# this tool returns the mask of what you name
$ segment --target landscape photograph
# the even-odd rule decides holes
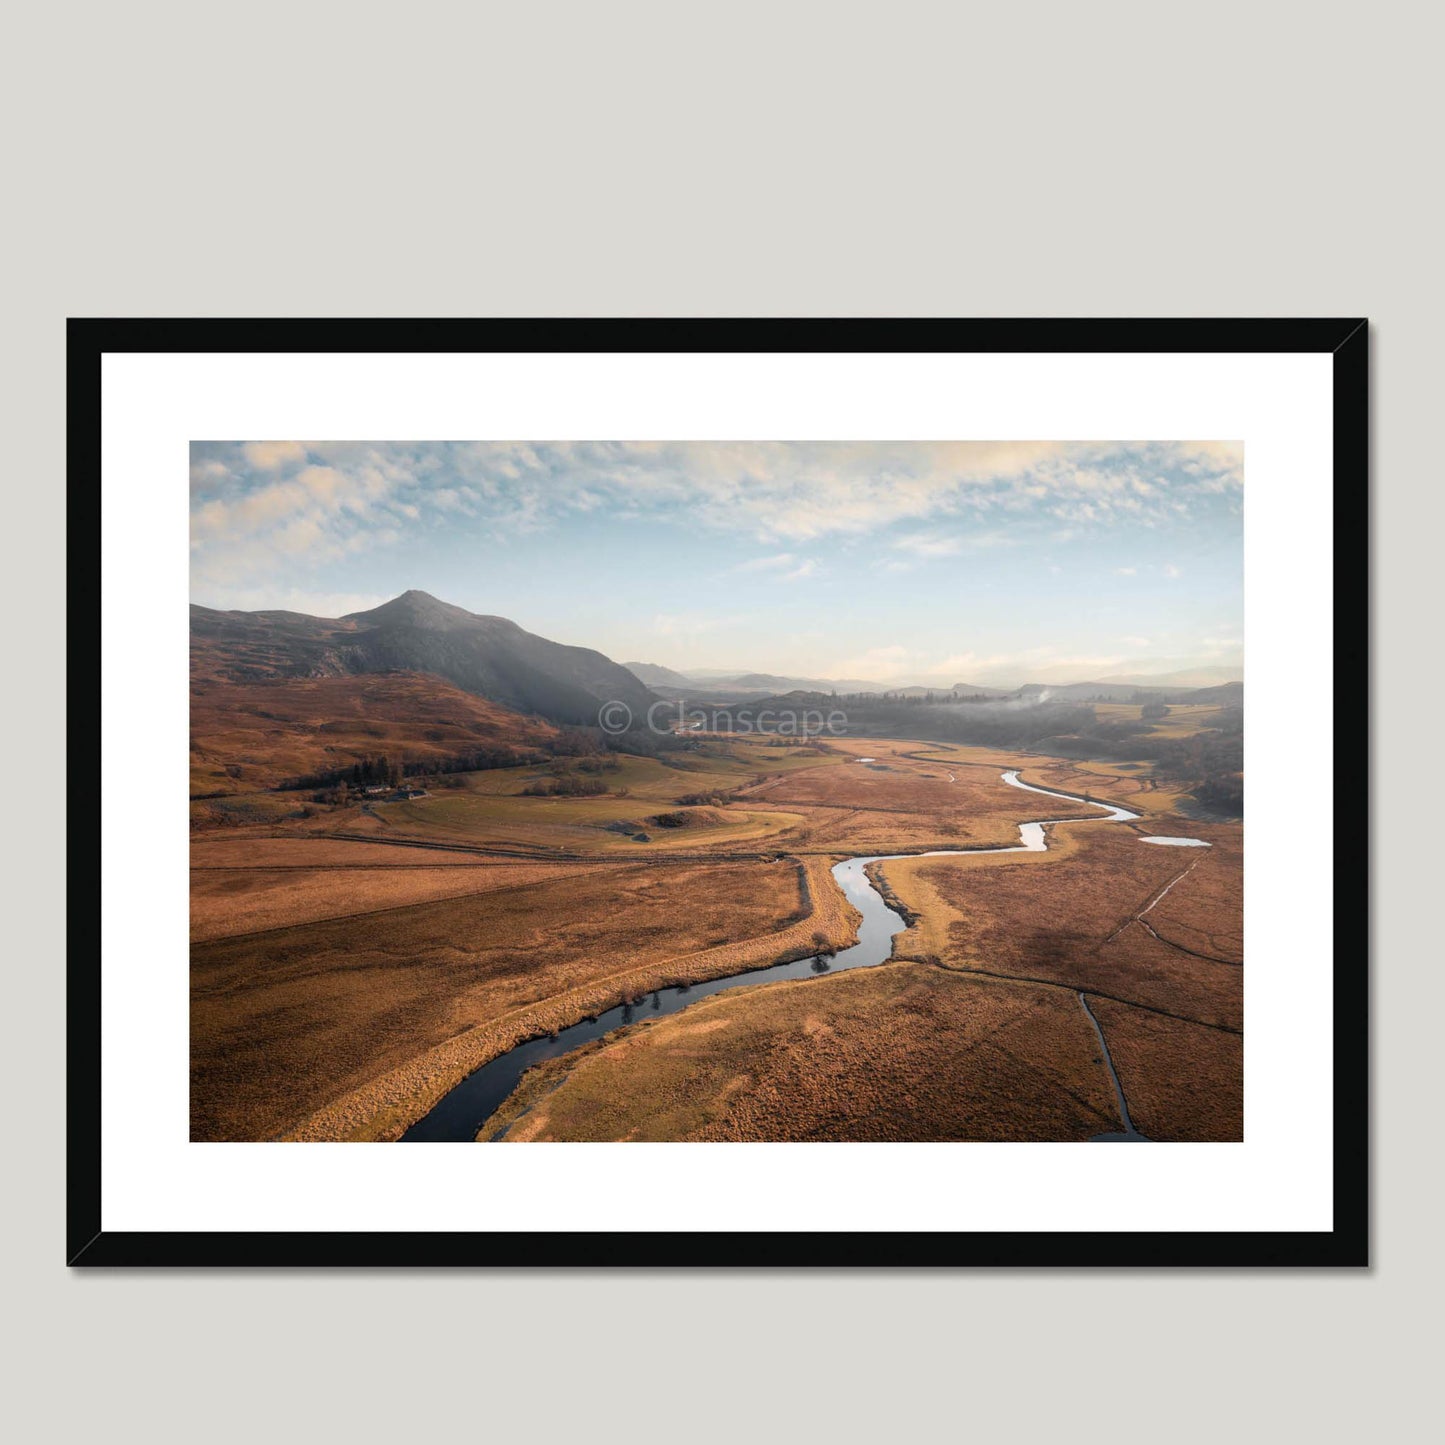
[[[194,1142],[831,1142],[1226,1143],[1244,1140],[1244,447],[1235,441],[316,441],[253,439],[190,444],[189,1137]]]

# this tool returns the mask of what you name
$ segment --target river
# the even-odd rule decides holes
[[[750,970],[709,981],[654,992],[642,1003],[621,1005],[548,1036],[526,1041],[487,1063],[459,1083],[401,1136],[403,1142],[472,1142],[485,1121],[513,1091],[528,1068],[560,1056],[611,1031],[648,1018],[677,1013],[697,1001],[729,989],[789,979],[802,979],[884,963],[891,955],[893,937],[908,926],[902,916],[890,908],[865,875],[867,866],[875,862],[914,856],[951,856],[962,853],[1044,852],[1047,848],[1046,827],[1059,822],[1120,822],[1136,820],[1139,815],[1112,805],[1094,802],[1021,782],[1017,769],[1003,772],[1002,781],[1019,789],[1100,809],[1102,817],[1079,819],[1048,819],[1020,824],[1020,843],[1000,848],[935,850],[919,854],[901,853],[852,857],[832,867],[832,875],[861,916],[857,943],[833,956],[822,955]]]

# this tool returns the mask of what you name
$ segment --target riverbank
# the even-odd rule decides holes
[[[809,957],[824,949],[840,952],[856,943],[861,918],[831,878],[829,857],[795,858],[809,911],[804,917],[782,929],[687,954],[630,967],[503,1014],[430,1049],[319,1110],[282,1137],[294,1141],[395,1141],[468,1076],[529,1040],[556,1033],[606,1011],[657,992],[768,967],[780,961]]]
[[[572,1026],[551,1040],[534,1039],[489,1062],[438,1102],[437,1106],[401,1137],[410,1142],[440,1142],[493,1137],[484,1121],[499,1108],[532,1068],[549,1063],[552,1077],[571,1067],[579,1049],[637,1022],[632,1008],[616,1008],[601,1017]],[[783,982],[820,974],[876,967],[888,959],[895,936],[908,927],[908,919],[890,906],[878,885],[878,865],[901,855],[859,855],[838,863],[830,870],[832,878],[861,915],[856,944],[837,954],[809,958],[807,974],[796,964],[781,964],[755,974],[741,973],[719,979],[701,989],[696,999],[678,990],[664,1001],[660,993],[653,993],[651,1007],[660,1017],[677,1013],[706,996],[767,981]],[[1090,803],[1105,817],[1021,822],[1018,826],[1018,843],[1002,847],[934,852],[932,857],[1040,853],[1048,848],[1045,829],[1058,821],[1132,822],[1138,816],[1111,803]],[[1016,768],[1003,771],[1000,781],[1023,791],[1075,801],[1023,782]]]
[[[723,993],[692,1005],[682,1013],[609,1034],[531,1070],[483,1127],[485,1141],[856,1142],[1081,1142],[1125,1128],[1090,1022],[1071,994],[1035,986],[975,980],[919,964],[891,964]]]

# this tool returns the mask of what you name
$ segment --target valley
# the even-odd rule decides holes
[[[461,1083],[533,1039],[538,1063],[464,1131],[483,1139],[1093,1139],[1123,1132],[1116,1093],[1147,1140],[1242,1138],[1242,823],[1200,804],[1171,758],[1215,754],[1236,723],[1237,696],[1142,711],[1151,700],[1069,704],[1075,737],[992,743],[849,733],[819,736],[709,730],[618,737],[574,719],[572,689],[607,688],[613,663],[547,642],[518,665],[511,629],[411,593],[370,620],[201,612],[192,649],[191,1138],[391,1141],[406,1135]],[[495,638],[510,658],[509,695],[546,698],[553,713],[525,711],[461,685],[496,675]],[[842,961],[873,913],[892,920],[867,968]],[[868,868],[860,914],[834,878],[840,862],[882,856]],[[412,666],[368,672],[378,658],[445,663],[450,677]],[[1190,836],[1208,848],[1141,847],[1143,837]],[[592,1018],[606,1031],[571,1048],[567,1041]],[[1009,773],[1064,798],[1008,785]],[[536,659],[565,677],[532,676]],[[784,965],[771,983],[748,976]],[[985,717],[976,699],[953,709]]]

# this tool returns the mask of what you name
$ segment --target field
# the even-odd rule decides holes
[[[1243,953],[1242,948],[1242,843],[1240,826],[1189,823],[1189,833],[1213,844],[1207,851],[1141,846],[1138,836],[1158,831],[1152,824],[1059,827],[1047,855],[1025,858],[893,860],[880,867],[896,898],[919,915],[915,926],[895,940],[894,958],[921,959],[969,976],[1024,979],[1088,997],[1111,1051],[1137,1127],[1155,1140],[1242,1138]]]
[[[500,1024],[523,1037],[556,1025],[559,1015],[535,1010],[577,996],[576,1018],[618,992],[640,991],[651,974],[673,981],[689,978],[687,959],[754,939],[775,955],[800,942],[788,925],[814,925],[797,864],[742,865],[718,862],[661,869],[642,865],[592,866],[525,883],[508,876],[513,869],[477,870],[492,882],[465,896],[199,943],[192,948],[192,1138],[202,1139],[269,1138],[299,1128],[314,1113],[459,1036]],[[829,927],[846,941],[846,920],[836,912],[815,926]]]
[[[1142,704],[1124,703],[1095,703],[1095,712],[1101,722],[1148,722],[1156,734],[1172,737],[1188,736],[1203,729],[1218,726],[1224,708],[1217,704],[1171,704],[1165,718],[1142,719]]]
[[[802,819],[788,839],[798,847],[844,855],[947,848],[1010,846],[1018,842],[1018,825],[1039,816],[1039,798],[1000,784],[1000,772],[1019,761],[997,753],[908,742],[849,739],[845,764],[772,779],[747,791],[748,803],[788,810]],[[1087,815],[1094,810],[1062,802],[1046,806],[1051,816]]]
[[[551,798],[463,793],[445,794],[409,802],[377,805],[377,836],[394,836],[525,850],[532,852],[639,855],[689,848],[766,844],[801,823],[799,814],[734,806],[722,811],[712,808],[678,809],[671,800],[612,796]],[[655,820],[680,810],[687,822],[669,826]],[[668,779],[676,793],[692,792],[689,780]]]
[[[1121,1131],[1122,1123],[1085,999],[1103,1035],[1137,1130],[1156,1141],[1242,1139],[1242,828],[1166,817],[1158,791],[1114,766],[1026,758],[1025,778],[1128,804],[1146,814],[1138,823],[1075,822],[1050,828],[1049,852],[890,860],[875,867],[887,894],[913,921],[894,941],[893,962],[880,968],[732,992],[697,1004],[682,1015],[639,1025],[535,1070],[478,1136],[490,1139],[1074,1139]],[[885,760],[886,771],[812,773],[788,783],[790,805],[807,808],[861,802],[876,790],[910,817],[943,817],[937,782],[919,769],[978,770],[977,792],[996,792],[977,812],[994,819],[1092,813],[1001,787],[997,774],[1011,759],[973,749],[910,749],[878,744],[862,755]],[[1206,839],[1208,850],[1145,846],[1140,837],[1174,831]]]
[[[1215,843],[1209,850],[1143,846],[1132,826],[1075,823],[1055,830],[1060,842],[1044,855],[891,860],[880,867],[900,901],[922,916],[921,924],[895,939],[894,957],[927,959],[948,968],[1002,977],[1025,977],[1153,1008],[1191,1021],[1237,1031],[1243,1027],[1242,899],[1237,826],[1189,824],[1192,833]]]
[[[565,877],[575,870],[561,864],[516,862],[464,853],[298,837],[279,839],[224,838],[192,844],[191,901],[191,937],[194,942],[376,912],[406,905]]]
[[[1026,984],[986,985],[919,964],[860,970],[819,979],[737,991],[698,1003],[686,1012],[613,1034],[586,1050],[534,1070],[482,1134],[505,1140],[871,1141],[984,1140],[1081,1140],[1120,1128],[1112,1090],[1089,1022],[1073,996]]]
[[[1090,1003],[1105,1035],[1136,1127],[1149,1138],[1163,1140],[1228,1142],[1243,1139],[1243,1038],[1238,1034],[1196,1026],[1174,1018],[1096,997]]]
[[[901,740],[833,739],[821,748],[772,745],[756,738],[701,737],[662,757],[549,758],[550,736],[494,729],[498,744],[540,746],[533,762],[432,776],[417,800],[345,797],[328,804],[264,784],[322,762],[385,751],[388,707],[406,730],[406,676],[246,685],[248,707],[268,685],[291,699],[285,719],[264,706],[245,741],[196,725],[204,779],[207,749],[239,759],[225,795],[193,802],[192,877],[192,1137],[392,1140],[465,1075],[514,1046],[670,984],[699,982],[851,944],[857,918],[828,874],[833,862],[858,854],[1013,847],[1021,822],[1055,817],[1046,852],[896,859],[877,866],[876,881],[911,922],[883,967],[733,990],[587,1046],[530,1074],[483,1134],[516,1139],[1085,1139],[1121,1128],[1114,1090],[1081,994],[1094,1012],[1138,1130],[1155,1139],[1233,1139],[1242,1135],[1242,826],[1182,817],[1182,799],[1140,762],[1073,762],[1041,754]],[[302,692],[316,682],[362,687],[344,729],[320,734]],[[599,780],[608,790],[593,796],[534,796],[558,777]],[[1051,800],[1001,783],[1007,768],[1080,800]],[[1139,836],[1174,832],[1207,839],[1211,849],[1150,848]],[[1101,823],[1083,796],[1139,811],[1137,824]],[[435,717],[435,746],[450,757],[466,743]],[[1179,707],[1167,722],[1180,729],[1208,724]]]

